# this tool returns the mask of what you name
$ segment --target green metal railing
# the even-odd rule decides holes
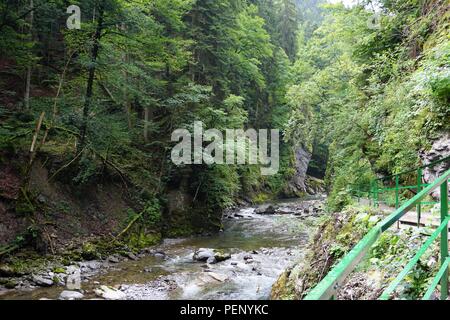
[[[384,202],[389,205],[392,204],[382,200],[381,199],[382,196],[394,191],[395,194],[395,207],[397,210],[400,206],[402,201],[400,200],[401,192],[406,191],[410,191],[418,194],[423,188],[428,186],[429,184],[423,182],[423,170],[427,168],[432,168],[441,163],[450,163],[450,156],[434,161],[426,165],[405,171],[392,175],[372,180],[370,186],[370,190],[366,192],[372,205],[379,208],[379,204]],[[417,220],[417,225],[421,226],[422,208],[423,205],[430,205],[437,204],[440,202],[428,201],[421,201],[416,204]],[[411,175],[416,173],[415,184],[401,185],[400,181],[404,178],[403,181],[407,181],[411,182]],[[386,184],[390,185],[392,186],[386,186]]]
[[[343,283],[346,278],[356,267],[382,233],[388,229],[412,208],[418,204],[428,195],[436,189],[440,187],[440,205],[441,223],[437,230],[432,234],[402,271],[382,294],[380,299],[389,299],[398,285],[411,270],[435,239],[440,236],[440,255],[441,267],[428,290],[422,299],[430,299],[439,282],[441,285],[440,296],[444,301],[448,296],[449,257],[448,246],[448,226],[450,218],[448,212],[448,180],[450,176],[450,169],[443,174],[433,182],[424,187],[423,189],[370,230],[368,234],[349,252],[305,298],[305,300],[314,300],[335,299],[339,288]]]

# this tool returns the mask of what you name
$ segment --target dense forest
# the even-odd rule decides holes
[[[445,0],[362,0],[351,6],[317,0],[0,0],[0,259],[28,250],[50,254],[71,250],[85,259],[116,247],[142,248],[159,243],[163,238],[215,232],[223,228],[222,217],[227,208],[244,204],[258,204],[277,199],[327,193],[326,212],[337,212],[353,202],[354,190],[368,191],[371,179],[397,173],[448,155],[450,136],[450,23],[449,3]],[[274,175],[261,175],[260,165],[230,164],[175,165],[171,160],[172,132],[180,128],[192,131],[195,121],[202,121],[205,128],[226,129],[280,129],[280,170]],[[432,146],[436,140],[446,147],[435,151]]]
[[[81,29],[69,29],[65,27],[68,14],[62,9],[69,5],[63,1],[20,2],[2,1],[2,12],[2,155],[6,183],[2,196],[14,201],[16,214],[31,218],[38,210],[43,214],[54,211],[53,205],[67,206],[70,212],[87,193],[95,196],[99,185],[117,185],[114,198],[126,197],[119,210],[129,206],[129,221],[138,217],[152,235],[147,241],[154,241],[162,226],[169,235],[180,235],[220,225],[221,211],[241,196],[258,197],[262,200],[282,193],[287,179],[292,173],[292,148],[287,141],[282,147],[282,169],[275,177],[263,178],[255,166],[192,166],[176,167],[170,162],[171,133],[175,128],[191,128],[195,120],[201,120],[207,128],[282,128],[289,118],[290,106],[286,95],[292,79],[291,71],[297,52],[297,32],[302,15],[306,30],[313,30],[319,11],[307,11],[302,14],[293,1],[171,1],[81,1]],[[39,204],[40,187],[48,182],[55,186],[64,186],[76,200],[62,194],[50,203]],[[29,226],[35,236],[43,230],[37,220]],[[44,177],[33,176],[34,166],[45,169]],[[31,188],[34,182],[39,190]]]

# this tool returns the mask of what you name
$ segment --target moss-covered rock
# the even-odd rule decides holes
[[[130,247],[139,249],[151,246],[158,244],[161,240],[162,238],[160,233],[150,233],[141,232],[137,233],[134,233],[130,235],[128,240],[127,243],[128,243]]]
[[[96,245],[92,243],[88,242],[84,244],[83,245],[81,251],[81,257],[86,260],[92,260],[99,259],[101,256],[97,249]]]

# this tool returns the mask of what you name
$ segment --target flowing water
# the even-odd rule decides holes
[[[118,263],[81,283],[86,298],[95,298],[94,289],[100,285],[117,286],[125,293],[128,299],[269,299],[271,287],[281,273],[291,264],[301,258],[308,241],[314,218],[303,218],[292,214],[274,215],[256,215],[252,207],[236,210],[239,218],[225,220],[223,232],[206,237],[195,237],[186,239],[166,240],[157,249],[164,251],[166,257],[147,256],[135,261],[127,261]],[[64,288],[59,286],[49,288],[41,288],[25,292],[14,292],[1,297],[17,299],[38,299],[43,298],[56,299]],[[197,248],[209,248],[220,249],[231,254],[231,259],[215,264],[194,261],[192,257]]]

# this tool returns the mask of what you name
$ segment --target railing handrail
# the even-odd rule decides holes
[[[367,235],[347,254],[341,260],[327,275],[324,279],[318,283],[305,298],[305,300],[320,300],[334,298],[338,287],[354,269],[381,234],[385,231],[397,221],[426,196],[440,186],[445,182],[445,190],[447,190],[447,182],[450,176],[450,169],[426,187],[371,229]],[[448,202],[442,200],[444,197],[447,201],[447,197],[441,196],[441,213],[444,211],[448,215]],[[447,207],[442,210],[442,203],[446,203]],[[448,233],[448,228],[444,231]],[[441,191],[444,189],[441,186]]]
[[[374,179],[374,181],[383,181],[390,178],[394,178],[394,177],[414,172],[420,169],[424,169],[430,167],[448,160],[450,160],[450,155],[448,156],[438,160],[433,161],[428,164],[420,166],[410,169],[394,174],[387,176],[382,177]]]

